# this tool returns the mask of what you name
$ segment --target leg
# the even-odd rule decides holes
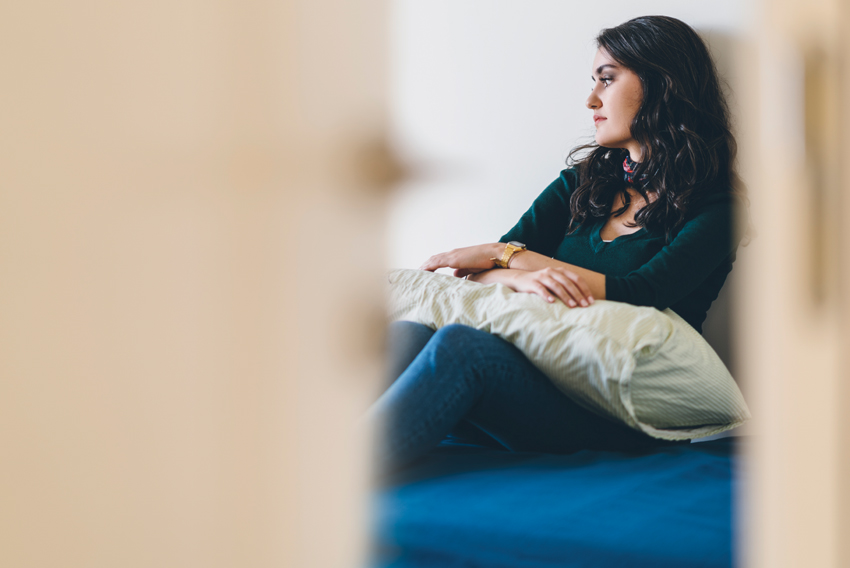
[[[410,365],[436,333],[433,329],[421,324],[407,321],[399,321],[391,324],[388,331],[386,391]],[[454,443],[479,445],[495,449],[505,449],[503,445],[471,423],[464,419],[457,424],[445,438]]]
[[[385,435],[378,458],[378,468],[389,469],[410,462],[430,450],[465,417],[511,450],[568,453],[583,449],[629,450],[663,443],[624,425],[602,418],[578,405],[557,389],[519,350],[498,337],[465,326],[451,325],[438,331],[405,371],[369,411],[368,419],[380,421]]]
[[[423,349],[436,332],[427,326],[417,323],[405,321],[398,321],[390,324],[387,336],[387,351],[386,388],[390,387]]]

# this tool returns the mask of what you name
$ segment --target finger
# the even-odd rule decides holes
[[[573,308],[578,306],[577,302],[572,298],[564,287],[556,281],[550,278],[547,278],[540,281],[540,283],[545,291],[545,299],[550,302],[554,302],[556,298],[569,307]]]
[[[439,268],[446,266],[442,261],[441,263],[440,257],[436,256],[431,256],[426,262],[421,265],[419,269],[433,272]]]
[[[471,270],[463,268],[459,269],[455,269],[453,273],[455,277],[463,278],[464,277],[468,275],[473,273]]]
[[[533,292],[541,296],[546,302],[552,303],[555,301],[555,297],[553,297],[552,292],[545,287],[545,286],[538,282],[535,286],[532,287]]]
[[[549,276],[542,276],[538,282],[548,291],[549,295],[553,295],[564,303],[568,305],[572,302],[574,306],[576,304],[567,292],[565,288],[554,279]]]
[[[542,280],[542,283],[565,304],[571,307],[577,307],[577,300],[572,295],[565,285],[561,283],[553,277],[548,277]]]
[[[591,302],[585,295],[583,291],[579,288],[576,282],[569,278],[570,273],[559,271],[553,271],[546,275],[555,280],[566,289],[569,296],[584,307],[589,306]]]
[[[581,306],[586,307],[590,305],[589,301],[584,294],[576,284],[575,282],[564,275],[560,274],[551,276],[566,288],[571,298],[578,302]]]
[[[595,301],[591,290],[584,279],[578,275],[571,272],[567,272],[567,277],[576,284],[581,291],[583,296],[592,304]]]

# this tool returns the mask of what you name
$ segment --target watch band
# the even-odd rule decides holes
[[[505,249],[502,255],[501,259],[493,258],[491,260],[495,261],[496,265],[502,268],[508,268],[510,261],[515,254],[522,251],[527,250],[526,245],[517,241],[509,241],[506,245]]]

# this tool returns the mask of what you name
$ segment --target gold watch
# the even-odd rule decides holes
[[[526,245],[523,243],[516,241],[511,241],[507,243],[501,259],[493,258],[489,259],[495,261],[496,265],[502,268],[508,268],[509,263],[513,256],[519,252],[527,250]]]

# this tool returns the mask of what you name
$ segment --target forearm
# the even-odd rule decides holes
[[[489,284],[500,283],[512,288],[512,280],[523,271],[498,268],[494,268],[477,273],[467,275],[468,280],[484,284]]]
[[[515,270],[532,271],[550,267],[560,267],[571,271],[583,278],[591,290],[593,298],[599,300],[603,300],[607,297],[605,293],[606,279],[604,274],[596,272],[567,263],[559,261],[532,251],[524,251],[514,255],[509,264],[509,270]]]
[[[501,283],[515,290],[539,294],[550,302],[556,297],[571,306],[588,305],[596,299],[605,299],[605,275],[552,259],[540,254],[525,250],[514,253],[507,263],[508,269],[494,269],[497,265],[497,259],[503,259],[506,248],[506,243],[490,243],[457,249],[432,256],[419,269],[432,271],[446,267],[453,268],[455,277],[468,277],[480,283]]]

